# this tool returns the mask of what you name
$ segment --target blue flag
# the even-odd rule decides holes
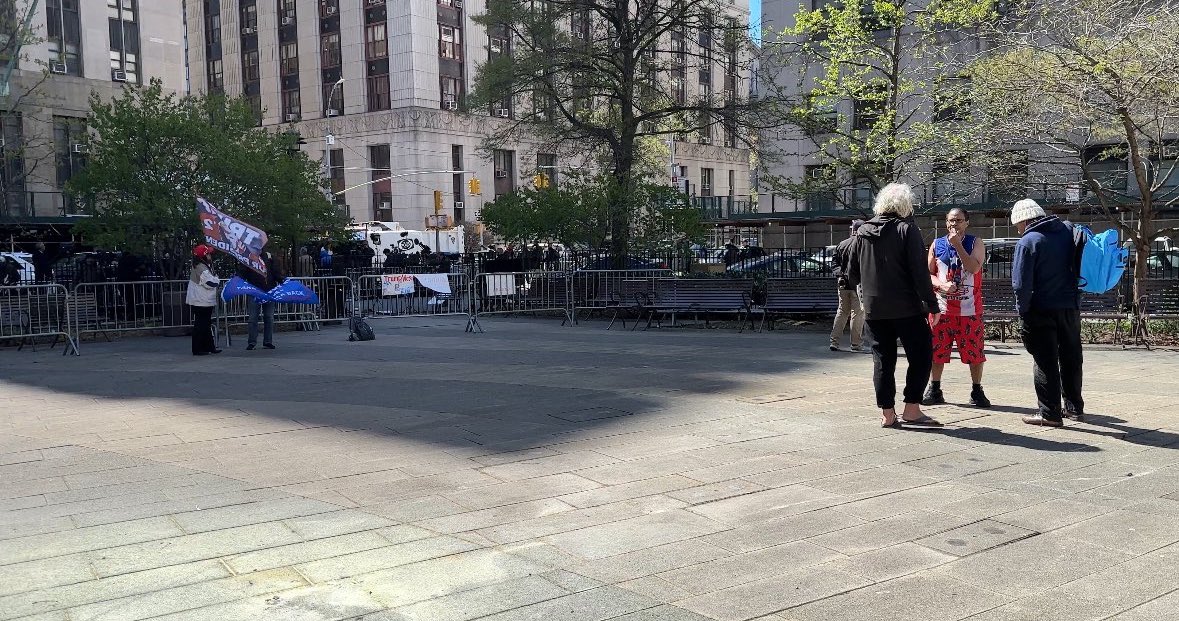
[[[261,302],[268,302],[302,304],[319,304],[318,295],[298,281],[289,278],[268,292],[262,290],[239,277],[235,276],[225,284],[221,294],[222,300],[227,302],[233,298],[244,295],[251,296]]]

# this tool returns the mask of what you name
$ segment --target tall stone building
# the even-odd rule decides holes
[[[188,91],[185,48],[184,0],[38,0],[30,17],[33,0],[10,0],[0,5],[0,21],[7,32],[15,32],[27,15],[34,41],[17,50],[12,38],[5,38],[4,58],[0,59],[0,72],[13,62],[13,72],[0,108],[3,117],[2,166],[3,200],[0,204],[0,224],[25,225],[56,221],[73,214],[73,205],[62,193],[63,186],[86,161],[85,132],[91,92],[107,98],[116,94],[126,85],[146,84],[153,78],[161,80],[166,89],[182,93]]]
[[[492,36],[472,18],[487,11],[487,0],[188,0],[189,57],[193,92],[217,91],[250,97],[265,126],[287,126],[303,135],[308,150],[321,157],[339,205],[356,221],[401,221],[408,229],[421,226],[426,215],[434,212],[434,190],[444,193],[444,210],[458,222],[475,220],[482,204],[527,182],[538,172],[555,175],[583,162],[566,161],[536,145],[519,143],[488,153],[480,152],[483,140],[497,124],[511,122],[523,102],[506,100],[483,109],[461,111],[464,96],[472,89],[479,65],[495,55],[509,53],[512,43],[505,35]],[[699,196],[748,195],[749,151],[697,138],[675,143],[675,177],[688,179],[688,189]],[[728,6],[732,18],[748,24],[748,0],[735,0]],[[726,76],[719,70],[710,74],[707,88],[721,90]],[[471,196],[468,184],[472,177],[480,180],[481,196]],[[736,81],[742,95],[748,90],[748,76]]]

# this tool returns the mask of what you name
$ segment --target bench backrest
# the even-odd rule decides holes
[[[837,310],[839,301],[837,287],[831,278],[790,278],[788,279],[771,279],[767,281],[767,299],[764,307],[768,310],[803,312],[833,312]]]

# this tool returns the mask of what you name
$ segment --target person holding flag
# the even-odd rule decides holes
[[[249,311],[247,350],[253,350],[257,347],[258,333],[258,327],[260,315],[263,323],[263,347],[267,349],[276,349],[273,342],[274,326],[274,303],[251,296],[248,299],[248,313]],[[283,282],[285,278],[270,252],[263,249],[261,254],[265,267],[265,276],[245,265],[238,265],[237,276],[263,292],[269,292]]]
[[[192,307],[194,322],[192,337],[192,354],[196,356],[222,353],[216,346],[212,330],[212,315],[217,299],[217,291],[220,280],[211,270],[211,259],[214,249],[210,246],[201,243],[193,249],[193,266],[187,288],[186,303]]]

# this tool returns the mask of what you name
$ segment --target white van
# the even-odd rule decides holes
[[[384,248],[410,255],[419,253],[421,249],[415,241],[430,248],[435,253],[459,255],[463,254],[465,245],[464,230],[462,226],[436,230],[411,230],[402,228],[399,222],[369,222],[349,227],[356,240],[365,242],[374,250],[376,258],[382,257]]]

